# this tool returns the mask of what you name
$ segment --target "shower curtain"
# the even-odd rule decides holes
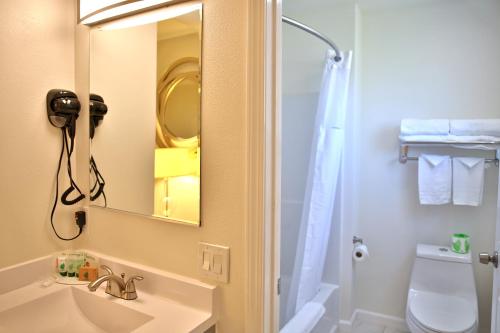
[[[319,290],[324,269],[329,239],[336,193],[340,175],[340,170],[344,140],[344,128],[349,88],[352,57],[352,52],[347,52],[342,55],[343,60],[339,63],[334,61],[335,52],[330,49],[327,53],[314,129],[302,215],[290,292],[286,306],[286,321],[290,320],[300,309],[316,295]]]

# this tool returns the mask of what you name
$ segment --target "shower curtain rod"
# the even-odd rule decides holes
[[[288,17],[284,16],[282,16],[282,20],[283,22],[293,26],[313,35],[314,36],[320,39],[326,43],[334,50],[336,55],[335,55],[334,59],[336,62],[340,62],[342,60],[340,51],[336,44],[327,37],[322,34],[314,29],[302,23]]]

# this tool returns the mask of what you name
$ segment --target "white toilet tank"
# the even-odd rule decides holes
[[[477,333],[479,323],[478,318],[478,311],[477,298],[471,258],[470,254],[459,254],[452,252],[450,248],[439,246],[419,244],[417,248],[417,253],[413,268],[408,295],[406,314],[406,320],[411,333],[433,333],[437,332],[470,333]]]
[[[413,268],[410,285],[410,289],[435,292],[465,297],[471,299],[476,299],[476,293],[471,254],[460,254],[452,252],[450,248],[446,247],[432,245],[418,244],[417,246],[416,257]]]

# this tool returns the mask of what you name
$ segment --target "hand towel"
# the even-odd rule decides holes
[[[450,130],[450,125],[448,119],[402,119],[401,122],[400,133],[402,136],[411,135],[448,135]]]
[[[461,120],[450,120],[450,133],[453,135],[458,135],[462,136],[466,135],[471,136],[489,136],[500,137],[500,119],[463,119]]]
[[[485,158],[459,157],[455,157],[453,160],[453,203],[456,205],[464,205],[477,206],[481,205],[483,196],[485,167]]]
[[[439,205],[446,204],[451,202],[452,174],[451,160],[449,156],[431,155],[422,154],[419,158],[418,169],[418,179],[420,203],[423,205]]]

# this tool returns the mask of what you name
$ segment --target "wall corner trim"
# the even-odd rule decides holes
[[[278,310],[277,282],[279,275],[279,243],[277,235],[279,224],[279,203],[276,199],[280,187],[279,176],[275,174],[279,167],[279,154],[276,143],[279,136],[279,124],[276,120],[279,113],[280,91],[278,66],[280,50],[281,2],[277,0],[248,1],[249,10],[248,33],[248,68],[247,72],[248,82],[247,119],[247,180],[248,198],[245,225],[245,331],[249,333],[270,333],[277,332],[279,319]]]

